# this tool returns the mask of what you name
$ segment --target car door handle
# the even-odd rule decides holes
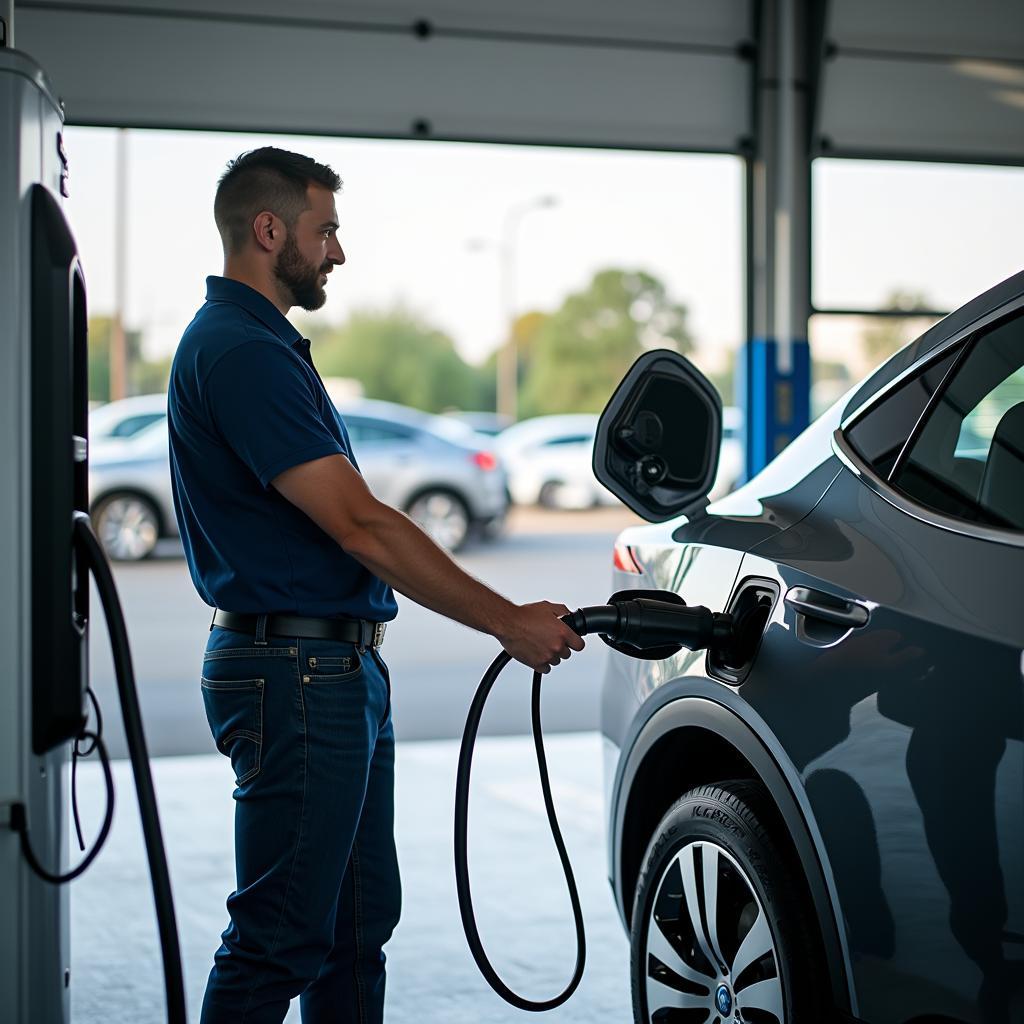
[[[869,621],[870,613],[868,607],[860,602],[845,599],[806,587],[793,587],[786,593],[784,600],[786,604],[800,614],[848,628],[856,628],[864,626]]]

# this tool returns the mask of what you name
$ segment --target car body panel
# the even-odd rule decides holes
[[[801,642],[797,612],[779,601],[750,675],[738,692],[769,726],[798,769],[833,866],[852,955],[862,1015],[879,1024],[898,1024],[912,1013],[943,1013],[974,1020],[980,984],[994,1000],[1008,973],[1002,933],[1024,934],[1024,888],[1018,855],[1024,847],[1024,793],[1021,788],[1024,697],[1021,669],[1024,628],[1019,589],[1024,573],[1024,548],[955,533],[905,515],[844,469],[811,516],[745,557],[741,572],[778,580],[782,593],[798,585],[864,603],[871,611],[866,626]]]
[[[844,440],[843,428],[943,350],[1024,306],[1024,274],[1018,274],[953,313],[857,385],[746,486],[693,518],[628,529],[618,537],[644,569],[643,575],[614,572],[613,589],[664,588],[719,612],[727,607],[734,586],[753,576],[774,582],[780,590],[748,676],[735,686],[715,678],[706,659],[685,651],[660,665],[610,654],[602,701],[610,874],[621,913],[628,918],[632,893],[625,891],[623,860],[631,807],[644,798],[629,787],[653,759],[652,739],[676,729],[674,744],[696,723],[729,736],[770,789],[799,853],[823,933],[836,1002],[841,1009],[876,1024],[904,1024],[912,1020],[982,1022],[1024,1019],[1024,857],[1024,599],[1024,534],[953,519],[925,510],[878,479]],[[803,614],[784,597],[797,586],[864,608],[866,624],[839,628]],[[722,712],[709,714],[700,701],[726,710],[736,720],[728,730]]]

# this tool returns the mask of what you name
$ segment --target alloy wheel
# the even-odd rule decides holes
[[[685,1011],[686,1024],[785,1024],[787,1018],[779,967],[779,955],[765,909],[747,873],[724,848],[709,841],[695,841],[681,848],[668,863],[657,885],[646,928],[645,976],[647,1017],[653,1024],[685,1018],[672,1011]]]
[[[97,534],[108,555],[115,560],[131,561],[143,559],[153,552],[159,537],[159,530],[156,512],[151,503],[140,497],[132,495],[121,495],[105,500],[96,515]]]
[[[407,511],[409,516],[441,546],[450,551],[457,550],[465,540],[469,530],[469,514],[463,501],[451,493],[440,491],[431,491],[421,495],[411,503]]]

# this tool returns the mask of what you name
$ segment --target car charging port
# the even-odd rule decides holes
[[[708,673],[732,685],[738,685],[746,678],[757,652],[779,594],[779,588],[774,581],[758,578],[751,578],[743,581],[735,591],[726,612],[733,621],[733,628],[729,636],[721,642],[714,643],[709,649],[708,660]]]

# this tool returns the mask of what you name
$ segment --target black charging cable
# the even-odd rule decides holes
[[[108,627],[121,709],[138,800],[150,871],[164,971],[168,1024],[186,1024],[187,1020],[181,955],[169,875],[143,727],[126,625],[109,563],[85,513],[76,512],[74,518],[74,539],[83,551],[97,586]],[[84,850],[77,800],[77,760],[97,751],[106,784],[107,807],[97,840],[82,862],[69,872],[61,874],[52,873],[41,865],[29,842],[26,807],[22,802],[12,805],[10,827],[19,833],[22,851],[29,866],[39,877],[52,884],[64,884],[77,878],[89,867],[102,848],[110,832],[114,807],[114,785],[109,756],[102,740],[102,718],[99,705],[91,688],[87,688],[97,722],[95,731],[83,730],[74,741],[72,756],[72,810],[79,843]],[[86,739],[92,742],[88,748],[82,749],[79,744]]]
[[[108,627],[125,732],[135,784],[151,879],[164,971],[168,1024],[186,1024],[187,1018],[179,939],[169,874],[143,726],[125,620],[110,567],[99,541],[92,529],[88,515],[76,513],[74,526],[76,542],[81,545],[97,586]],[[101,747],[101,756],[109,775],[109,764]]]
[[[565,1003],[574,994],[584,974],[586,955],[585,930],[577,886],[558,822],[550,788],[540,715],[542,674],[534,672],[531,699],[532,730],[546,814],[567,884],[576,932],[577,955],[573,975],[563,992],[547,1000],[529,1000],[516,993],[504,983],[488,959],[482,943],[473,910],[468,861],[468,807],[472,759],[483,710],[494,683],[512,658],[504,651],[495,658],[481,680],[470,707],[461,745],[456,781],[454,823],[454,854],[457,895],[466,938],[477,966],[494,991],[511,1005],[523,1010],[537,1012],[551,1010]],[[613,595],[607,605],[585,607],[561,619],[580,636],[598,632],[611,647],[632,657],[651,659],[669,658],[683,647],[698,651],[717,643],[726,643],[733,633],[731,616],[712,612],[703,607],[689,607],[675,593],[656,591],[628,591]]]
[[[73,881],[83,874],[93,862],[105,844],[112,825],[115,799],[114,784],[109,756],[100,734],[102,726],[100,721],[95,732],[83,729],[75,741],[76,747],[79,742],[88,739],[92,744],[88,752],[96,751],[99,757],[106,789],[106,808],[102,824],[93,846],[77,866],[65,873],[53,873],[44,867],[33,850],[31,845],[25,804],[20,802],[13,804],[10,812],[10,828],[18,833],[22,852],[30,868],[38,877],[51,884],[60,885]],[[81,849],[85,849],[75,801],[75,823]],[[76,782],[73,767],[72,790],[74,795]]]
[[[85,732],[76,737],[72,745],[71,790],[72,811],[76,834],[80,850],[84,852],[86,848],[83,835],[78,802],[77,777],[77,767],[79,759],[88,757],[97,749],[102,739],[103,721],[100,706],[93,690],[87,686],[86,694],[89,698],[96,721],[95,737],[91,738],[91,745],[86,749],[82,749],[81,742],[91,737]],[[108,813],[112,820],[113,801],[112,796],[108,801]]]
[[[468,806],[471,765],[479,724],[488,695],[501,672],[512,659],[503,651],[492,663],[481,681],[470,707],[460,752],[455,795],[455,868],[458,899],[465,933],[473,956],[482,974],[494,990],[511,1005],[530,1011],[546,1011],[561,1005],[574,993],[583,976],[586,956],[585,936],[582,913],[576,882],[558,823],[550,788],[541,725],[540,710],[541,673],[534,672],[531,702],[533,734],[546,813],[568,887],[576,931],[577,955],[574,971],[569,984],[559,995],[547,1000],[537,1001],[529,1000],[512,991],[501,979],[488,959],[479,934],[473,910],[468,865]]]

